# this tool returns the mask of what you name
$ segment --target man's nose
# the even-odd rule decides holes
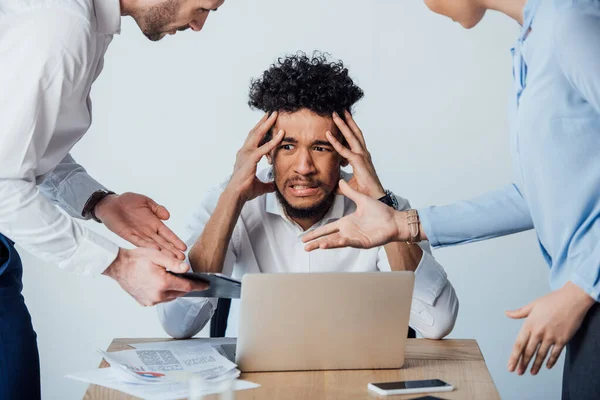
[[[298,151],[298,156],[296,160],[295,167],[295,172],[302,175],[308,175],[313,174],[316,170],[315,166],[309,151],[305,150]]]
[[[199,17],[191,22],[190,23],[189,25],[192,30],[197,32],[201,31],[207,19],[210,12],[205,12]]]

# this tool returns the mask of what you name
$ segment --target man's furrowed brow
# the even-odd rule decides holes
[[[298,140],[292,137],[284,137],[282,140],[282,142],[293,143],[295,144],[298,143]]]

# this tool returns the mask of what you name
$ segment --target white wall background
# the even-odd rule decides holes
[[[105,69],[93,88],[94,122],[89,132],[72,153],[99,180],[115,191],[138,191],[166,205],[173,213],[170,227],[183,234],[186,221],[203,192],[230,174],[236,150],[260,115],[246,106],[249,80],[262,72],[277,56],[298,50],[324,49],[344,61],[366,94],[356,113],[384,185],[411,200],[413,206],[441,204],[473,196],[510,181],[506,108],[511,80],[510,48],[518,30],[517,24],[498,14],[491,14],[474,30],[466,31],[449,20],[429,12],[421,1],[306,0],[302,1],[260,0],[228,0],[219,12],[210,16],[203,33],[183,32],[157,43],[148,42],[130,18],[123,21],[122,34],[115,38],[106,56]],[[506,370],[507,359],[521,323],[505,318],[504,310],[518,307],[548,292],[546,268],[539,253],[533,232],[435,252],[446,269],[462,301],[457,325],[451,337],[477,339],[503,399],[559,399],[561,386],[562,362],[551,371],[543,370],[538,377],[510,375]],[[142,309],[112,281],[106,277],[84,278],[72,276],[25,253],[25,294],[39,337],[44,399],[74,399],[82,397],[87,385],[62,378],[66,373],[96,367],[101,358],[94,350],[106,347],[114,337],[164,337],[153,308]],[[107,233],[103,226],[88,222],[92,228]]]

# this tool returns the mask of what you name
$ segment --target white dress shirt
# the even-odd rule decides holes
[[[72,216],[80,218],[83,206],[93,192],[103,187],[69,156],[69,151],[86,132],[91,124],[91,102],[89,97],[91,86],[102,70],[104,54],[114,35],[120,31],[120,0],[0,0],[0,232],[36,256],[57,264],[64,269],[83,274],[102,272],[116,257],[118,249],[117,245],[82,226],[55,206],[59,206]]]
[[[312,272],[358,272],[391,271],[386,252],[383,247],[366,250],[349,248],[322,250],[306,252],[302,241],[303,229],[288,217],[274,193],[269,193],[246,203],[235,226],[225,257],[223,273],[239,280],[245,273]],[[423,256],[415,272],[415,282],[410,319],[410,326],[426,338],[441,338],[447,335],[453,328],[458,313],[458,298],[442,267],[432,256],[429,244],[425,242],[420,244],[423,250]],[[157,306],[159,320],[168,334],[177,338],[193,337],[208,323],[216,306],[216,299],[181,298]],[[202,202],[190,225],[191,234],[187,243],[190,248],[201,234],[216,206],[221,193],[227,182],[218,188],[211,190]],[[336,195],[334,202],[324,218],[312,227],[308,231],[353,213],[357,207],[351,200],[341,195]],[[232,300],[226,336],[237,337],[237,317],[239,309],[239,300]],[[259,172],[258,178],[266,182],[270,178],[270,168]],[[397,197],[401,209],[411,208],[407,200]],[[343,178],[347,180],[352,176],[344,173]]]

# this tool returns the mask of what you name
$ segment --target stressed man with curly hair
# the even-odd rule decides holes
[[[331,61],[326,54],[316,53],[309,55],[300,53],[280,59],[250,84],[249,105],[266,113],[250,132],[242,148],[238,151],[233,173],[222,185],[210,191],[200,204],[191,224],[189,263],[194,271],[220,273],[239,279],[246,273],[311,272],[361,272],[405,270],[415,271],[415,284],[409,325],[423,337],[441,339],[453,329],[458,310],[458,300],[442,266],[432,256],[429,244],[411,245],[404,243],[394,243],[368,250],[349,248],[307,253],[301,238],[304,233],[353,213],[356,209],[354,202],[338,193],[338,185],[347,185],[398,210],[410,208],[408,201],[384,189],[378,177],[366,146],[363,134],[351,115],[352,106],[363,97],[363,92],[350,77],[342,61]],[[159,318],[166,332],[177,339],[194,336],[209,322],[217,304],[217,299],[181,298],[158,306]],[[237,336],[237,301],[233,301],[226,334],[229,338]],[[257,172],[257,165],[265,156],[271,167]],[[344,172],[341,167],[352,166],[352,174]]]

